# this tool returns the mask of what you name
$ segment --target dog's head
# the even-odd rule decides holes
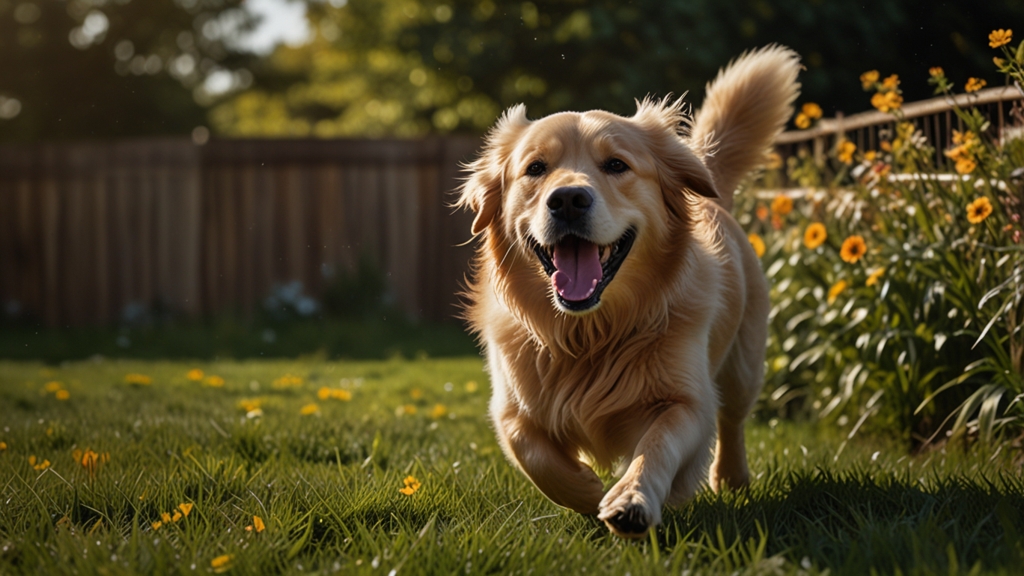
[[[536,121],[527,120],[524,106],[509,109],[489,134],[481,156],[468,167],[470,174],[462,188],[459,203],[477,213],[472,228],[474,234],[488,234],[486,249],[491,251],[500,273],[513,274],[531,286],[522,289],[546,291],[558,309],[571,314],[584,314],[597,309],[604,296],[616,293],[616,277],[622,285],[647,281],[635,268],[644,267],[647,274],[659,274],[652,255],[664,252],[675,231],[687,227],[688,193],[717,198],[718,192],[705,165],[677,132],[686,119],[682,102],[666,100],[641,102],[635,115],[627,118],[601,111],[556,114]],[[634,260],[644,261],[642,266],[630,263]]]

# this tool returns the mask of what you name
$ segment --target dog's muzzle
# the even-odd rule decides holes
[[[636,237],[636,229],[630,228],[614,243],[602,247],[574,233],[565,235],[552,246],[544,246],[532,239],[533,248],[546,274],[550,277],[558,304],[567,311],[584,312],[595,308],[600,302],[601,295],[618,271],[629,252]]]

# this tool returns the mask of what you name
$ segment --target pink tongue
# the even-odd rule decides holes
[[[600,261],[598,245],[576,237],[570,237],[564,239],[555,246],[553,259],[556,271],[551,277],[555,290],[565,299],[571,301],[583,301],[592,295],[603,274]]]

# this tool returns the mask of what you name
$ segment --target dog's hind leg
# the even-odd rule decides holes
[[[715,492],[719,491],[723,484],[735,489],[747,485],[750,477],[747,461],[744,434],[744,422],[754,406],[763,384],[763,363],[767,330],[764,318],[767,313],[767,302],[763,303],[765,309],[762,317],[761,302],[754,302],[754,310],[748,309],[745,320],[729,354],[716,378],[721,403],[717,415],[717,438],[714,459],[709,472],[708,483]]]

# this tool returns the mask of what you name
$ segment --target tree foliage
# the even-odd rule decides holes
[[[239,72],[247,57],[229,46],[227,31],[244,30],[251,20],[238,6],[242,0],[0,0],[0,140],[16,141],[184,133],[204,122],[205,108],[213,99],[204,88],[207,77],[219,73],[221,84],[246,84],[246,72]]]
[[[776,41],[793,47],[805,57],[804,99],[822,102],[828,114],[839,108],[849,113],[868,108],[857,79],[863,70],[875,68],[907,78],[926,77],[929,66],[942,65],[954,78],[990,65],[989,58],[971,39],[982,38],[994,27],[1005,27],[1024,14],[1021,0],[955,5],[912,0],[870,0],[854,3],[813,0],[640,0],[635,2],[556,0],[508,3],[489,0],[450,0],[419,2],[404,0],[362,0],[348,2],[310,3],[309,14],[316,38],[305,47],[280,49],[259,69],[257,86],[214,109],[211,122],[224,133],[240,135],[385,135],[412,136],[430,132],[479,131],[490,125],[503,107],[525,101],[533,117],[563,110],[602,108],[621,113],[632,112],[634,97],[690,91],[695,105],[718,68],[745,50]],[[910,90],[909,99],[928,97],[926,87],[917,94]]]

